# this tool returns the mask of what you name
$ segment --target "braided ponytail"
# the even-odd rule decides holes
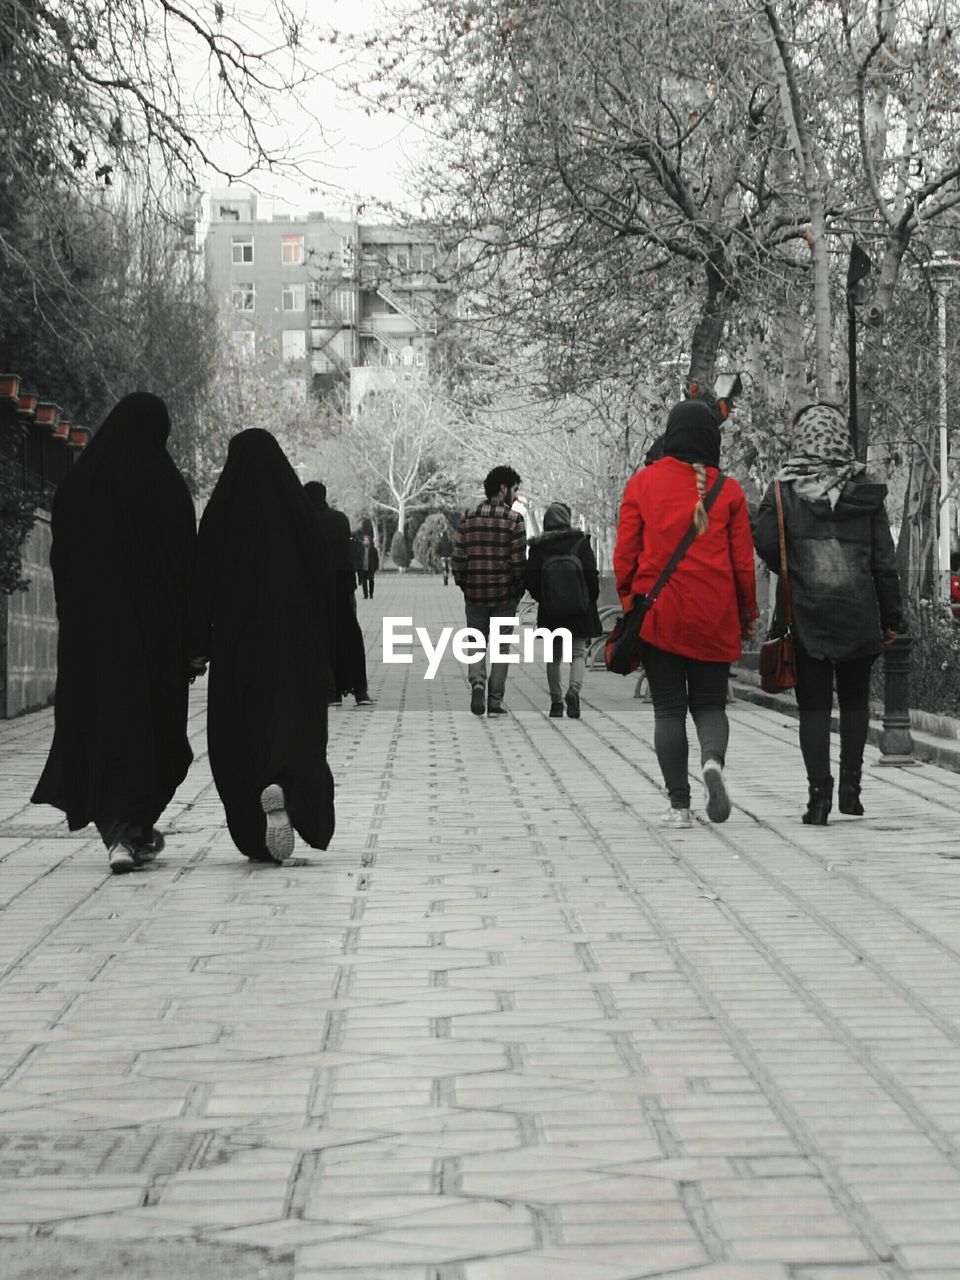
[[[694,521],[697,531],[697,535],[701,536],[707,532],[709,520],[704,504],[706,493],[706,469],[704,463],[692,463],[692,467],[695,474],[698,498],[694,513]]]

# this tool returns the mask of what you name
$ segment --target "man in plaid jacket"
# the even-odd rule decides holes
[[[452,558],[453,577],[464,595],[466,624],[489,638],[491,617],[515,617],[524,588],[523,582],[526,562],[526,538],[523,516],[511,509],[518,495],[520,476],[510,466],[499,466],[491,470],[484,481],[485,501],[461,519]],[[500,662],[490,664],[489,688],[487,684],[487,658],[485,653],[482,659],[470,665],[471,711],[476,715],[506,715],[503,701],[508,665]]]

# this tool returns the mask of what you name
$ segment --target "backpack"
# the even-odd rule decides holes
[[[575,552],[550,554],[546,557],[541,574],[541,606],[550,617],[567,618],[588,612],[592,604],[581,560]]]

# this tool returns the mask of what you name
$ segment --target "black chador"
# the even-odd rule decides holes
[[[57,491],[53,506],[51,558],[59,624],[54,738],[47,763],[32,799],[64,810],[71,830],[95,821],[110,852],[111,869],[128,872],[155,855],[163,840],[152,828],[187,772],[192,756],[186,735],[188,670],[184,628],[196,539],[195,511],[187,486],[165,448],[171,425],[165,404],[155,396],[139,393],[126,397],[114,408]]]
[[[252,860],[281,862],[292,853],[294,828],[311,848],[326,849],[334,830],[334,782],[326,761],[328,692],[332,679],[329,652],[334,597],[331,562],[319,554],[314,514],[297,476],[273,435],[255,428],[232,437],[227,460],[201,520],[190,619],[191,656],[210,658],[207,734],[211,768],[233,840],[240,851]]]
[[[335,694],[338,698],[346,693],[353,693],[358,703],[369,702],[364,638],[356,613],[355,589],[357,580],[353,562],[349,521],[345,514],[330,507],[327,501],[325,485],[312,480],[303,487],[313,507],[319,534],[318,542],[323,554],[331,558],[334,571],[336,598],[336,621],[334,651]]]

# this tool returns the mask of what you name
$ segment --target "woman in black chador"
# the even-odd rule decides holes
[[[314,516],[299,480],[276,440],[267,430],[251,429],[232,437],[226,463],[201,520],[190,615],[190,646],[195,669],[210,661],[207,734],[212,773],[236,847],[250,860],[282,862],[292,854],[294,828],[311,848],[326,849],[334,830],[334,782],[326,761],[328,692],[331,685],[330,649],[334,602],[331,563],[318,553]]]
[[[186,735],[188,671],[183,635],[196,538],[195,513],[187,487],[165,447],[171,423],[164,403],[155,396],[139,393],[125,397],[111,412],[57,492],[53,506],[51,559],[59,623],[55,731],[49,757],[32,799],[64,810],[71,831],[94,821],[108,849],[112,872],[129,872],[156,856],[164,840],[153,826],[187,772],[192,756]]]
[[[345,514],[330,507],[327,501],[326,485],[318,481],[312,481],[303,486],[314,510],[322,555],[330,558],[333,566],[336,597],[336,620],[334,650],[334,688],[331,699],[334,705],[340,705],[344,693],[352,693],[358,706],[373,705],[368,689],[364,637],[357,618],[355,592],[357,578],[352,557],[349,521]]]

